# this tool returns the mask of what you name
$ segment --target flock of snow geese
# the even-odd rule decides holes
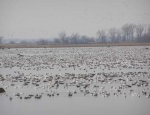
[[[141,98],[145,97],[150,98],[150,47],[140,46],[122,46],[118,47],[112,47],[72,48],[43,48],[35,49],[37,48],[30,49],[26,48],[18,49],[0,49],[0,95],[6,95],[11,101],[13,98],[24,99],[29,99],[33,98],[37,99],[41,99],[43,95],[49,97],[49,98],[61,96],[71,97],[76,96],[88,96],[108,98],[111,97],[120,97],[127,98],[132,97]]]

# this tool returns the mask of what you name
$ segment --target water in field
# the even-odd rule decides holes
[[[4,93],[0,93],[0,113],[3,115],[12,115],[16,114],[27,115],[86,115],[101,115],[99,114],[108,115],[119,115],[150,115],[150,46],[125,46],[123,47],[113,47],[73,48],[46,48],[30,49],[26,48],[18,49],[8,49],[0,50],[0,88],[4,88],[6,92]]]

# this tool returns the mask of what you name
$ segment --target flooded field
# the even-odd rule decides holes
[[[0,87],[6,91],[4,93],[0,93],[0,115],[13,115],[17,114],[24,115],[84,115],[101,115],[99,114],[108,115],[150,115],[150,48],[149,46],[122,46],[118,47],[89,47],[56,48],[32,48],[8,49],[0,50]]]

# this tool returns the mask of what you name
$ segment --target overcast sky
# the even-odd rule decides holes
[[[86,35],[96,37],[97,30],[102,29],[107,29],[113,27],[119,28],[123,25],[127,23],[144,24],[150,24],[150,0],[0,0],[0,36],[4,36],[4,38],[50,38],[57,37],[60,31],[66,31],[67,35],[71,35],[71,33],[78,33],[81,35]]]

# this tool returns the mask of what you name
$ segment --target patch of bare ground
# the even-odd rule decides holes
[[[150,46],[150,43],[108,43],[104,44],[48,44],[44,45],[34,44],[0,44],[0,48],[52,48],[67,47],[103,47],[118,46]]]

